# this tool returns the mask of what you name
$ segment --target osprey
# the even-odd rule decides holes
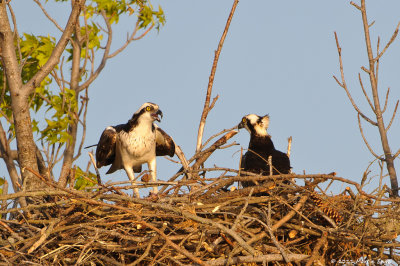
[[[280,151],[276,150],[270,136],[267,132],[267,129],[269,125],[269,117],[268,115],[261,117],[254,114],[250,114],[243,117],[238,126],[239,129],[244,128],[250,133],[250,140],[248,150],[242,158],[240,168],[247,171],[263,175],[270,175],[270,168],[268,164],[268,157],[272,155],[272,162],[273,174],[289,174],[291,168],[289,158],[286,154]],[[241,184],[245,187],[251,186],[254,182],[244,182]]]
[[[130,180],[134,183],[135,179],[134,173],[141,173],[142,165],[147,162],[151,177],[151,181],[156,181],[156,156],[160,156],[169,155],[171,158],[175,153],[175,144],[171,137],[155,124],[153,123],[156,119],[159,123],[162,117],[162,113],[157,104],[146,102],[133,115],[131,119],[125,124],[107,127],[103,132],[97,145],[96,154],[96,165],[98,168],[111,164],[110,168],[106,173],[109,174],[121,169],[125,170]],[[134,188],[134,196],[139,197],[139,192],[138,188]],[[153,194],[158,192],[157,186],[153,186]]]

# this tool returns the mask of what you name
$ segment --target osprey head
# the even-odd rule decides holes
[[[135,112],[133,116],[140,116],[140,119],[144,119],[149,120],[152,122],[156,120],[159,122],[160,122],[163,115],[162,111],[160,110],[158,105],[153,103],[147,102],[140,107],[138,111]]]
[[[267,134],[267,130],[269,123],[269,115],[266,115],[262,117],[254,114],[251,114],[244,116],[241,121],[238,125],[238,129],[244,128],[251,134],[256,134],[260,136],[265,136],[269,134]]]

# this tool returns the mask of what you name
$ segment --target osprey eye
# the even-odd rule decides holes
[[[151,109],[150,105],[149,107],[148,105],[146,108],[146,111],[150,111]]]
[[[242,118],[242,122],[246,122],[248,120],[246,118]]]

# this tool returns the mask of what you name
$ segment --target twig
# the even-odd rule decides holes
[[[270,228],[272,229],[270,230],[275,231],[287,222],[297,213],[307,200],[308,199],[308,195],[303,195],[305,196],[302,196],[298,203],[294,206],[293,210],[292,210],[276,223]]]
[[[226,23],[224,31],[219,42],[217,51],[215,53],[213,64],[209,78],[209,81],[204,105],[199,126],[198,133],[196,149],[196,152],[199,152],[201,147],[202,139],[205,125],[208,114],[215,102],[217,98],[215,98],[212,105],[210,105],[210,101],[213,84],[218,61],[228,30],[239,0],[235,0],[231,9],[230,14]]]
[[[361,134],[364,141],[364,142],[371,153],[375,158],[379,160],[383,160],[384,159],[379,156],[374,152],[366,139],[364,134],[363,131],[360,119],[360,115],[359,113],[357,114],[359,129]]]
[[[340,81],[334,75],[333,77],[340,87],[342,87],[345,91],[350,101],[354,108],[366,121],[375,126],[379,125],[377,123],[377,122],[372,121],[372,120],[363,114],[355,103],[347,87],[347,85],[345,81],[344,74],[342,58],[341,53],[341,48],[339,44],[338,38],[336,32],[334,32],[337,48],[339,57],[339,61],[341,77],[342,82],[338,82]]]
[[[291,135],[288,139],[287,155],[290,159],[291,149],[292,141],[292,137]]]
[[[201,155],[194,164],[193,167],[194,169],[198,169],[208,158],[213,152],[221,146],[225,144],[228,140],[238,133],[237,131],[232,130],[220,138],[213,144],[207,149],[201,152]]]
[[[34,0],[34,1],[42,10],[45,15],[57,28],[58,29],[62,32],[65,30],[61,27],[59,25],[47,12],[40,2],[38,0]]]
[[[217,259],[208,261],[206,263],[211,266],[224,265],[228,265],[227,263],[233,264],[237,264],[238,265],[244,263],[255,263],[257,262],[262,263],[273,262],[282,261],[284,260],[282,255],[280,254],[267,254],[269,255],[249,256],[243,256],[235,257],[230,260],[222,258]],[[288,260],[291,262],[299,262],[305,260],[310,257],[308,256],[310,255],[296,254],[288,254]]]
[[[97,168],[95,160],[93,156],[92,152],[87,153],[89,154],[91,161],[96,173],[97,179],[97,181],[98,185],[102,185],[101,178],[98,168]]]
[[[310,266],[314,264],[312,263],[315,262],[320,257],[319,252],[320,248],[326,243],[327,239],[327,232],[323,232],[322,235],[322,236],[318,241],[314,248],[312,253],[310,259],[307,261],[306,266]]]

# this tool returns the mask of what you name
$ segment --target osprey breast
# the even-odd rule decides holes
[[[139,132],[134,132],[137,130],[133,130],[133,131],[125,133],[126,132],[121,132],[119,136],[120,140],[119,139],[119,143],[122,149],[127,151],[128,154],[133,157],[141,157],[146,154],[150,154],[155,155],[155,133],[152,131],[148,132],[148,134],[138,134]]]

